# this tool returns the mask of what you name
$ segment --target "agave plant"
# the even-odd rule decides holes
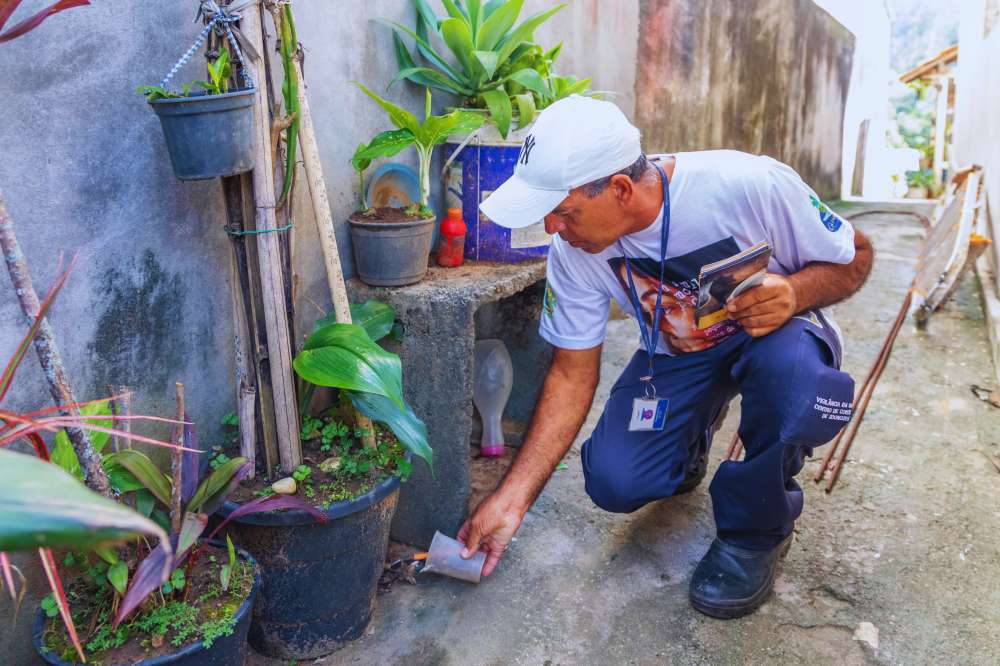
[[[454,111],[444,115],[436,116],[431,113],[432,99],[430,89],[425,88],[425,119],[421,122],[410,112],[384,99],[360,83],[354,83],[383,109],[397,129],[383,132],[374,137],[369,144],[359,146],[352,159],[352,164],[361,175],[373,158],[391,156],[412,145],[418,151],[421,195],[420,203],[421,211],[426,215],[430,214],[427,204],[429,199],[431,158],[434,147],[445,142],[448,136],[457,133],[470,132],[481,126],[485,119],[478,114],[468,111]],[[360,184],[363,190],[363,180]]]
[[[566,6],[562,4],[534,14],[515,26],[525,0],[442,0],[447,16],[438,16],[425,0],[413,0],[416,8],[416,30],[394,22],[394,45],[399,71],[392,83],[402,79],[451,93],[463,98],[465,106],[488,109],[491,118],[503,136],[508,136],[515,106],[520,127],[525,126],[533,120],[537,110],[548,105],[557,96],[587,91],[589,80],[563,79],[558,84],[547,81],[554,74],[551,69],[561,46],[545,51],[532,41],[534,30]],[[447,47],[452,57],[450,61],[435,49],[430,40],[430,31],[434,32]],[[413,54],[406,45],[400,32],[414,39],[416,50]]]

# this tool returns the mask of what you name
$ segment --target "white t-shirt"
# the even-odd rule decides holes
[[[765,239],[773,249],[767,271],[783,275],[795,273],[811,262],[850,263],[855,256],[853,227],[826,207],[793,169],[771,158],[729,150],[676,153],[674,171],[669,183],[670,223],[662,301],[662,312],[658,352],[673,355],[707,349],[741,330],[731,319],[701,330],[695,327],[694,311],[697,301],[697,275],[703,265],[729,257]],[[588,349],[603,343],[610,301],[613,297],[624,311],[633,316],[620,248],[617,243],[597,254],[590,254],[554,236],[549,253],[546,291],[539,334],[553,345],[565,349]],[[659,279],[659,262],[662,210],[653,225],[620,239],[629,258],[641,303],[650,322]]]

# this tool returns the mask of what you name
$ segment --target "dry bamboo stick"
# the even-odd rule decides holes
[[[309,105],[305,91],[305,83],[302,76],[301,63],[295,59],[295,73],[299,80],[298,90],[299,112],[299,140],[321,246],[323,253],[329,291],[337,323],[352,323],[352,318],[335,235],[332,215],[325,185],[325,181]],[[364,447],[377,448],[373,423],[368,417],[355,410],[356,425],[366,433],[362,439]]]
[[[240,448],[241,456],[245,457],[250,463],[250,470],[246,478],[252,481],[255,477],[256,452],[255,406],[256,402],[256,389],[244,381],[239,387],[238,409],[240,428]],[[250,425],[244,428],[244,423]]]
[[[32,281],[26,261],[16,236],[13,221],[6,210],[4,198],[0,192],[0,243],[12,284],[26,318],[33,321],[39,313],[40,303]],[[34,340],[34,346],[52,397],[57,405],[72,405],[77,403],[70,385],[52,329],[47,318],[43,318]],[[80,463],[87,486],[106,496],[111,497],[110,483],[101,463],[100,455],[94,450],[91,440],[84,430],[74,427],[65,427],[67,434]],[[79,409],[72,408],[59,410],[64,416],[79,416]]]
[[[179,534],[181,529],[181,516],[183,469],[183,451],[179,448],[172,449],[171,464],[172,489],[170,517],[172,534]],[[185,421],[184,386],[181,382],[175,382],[176,420],[181,422]],[[173,443],[181,448],[185,445],[185,428],[183,424],[177,424],[174,429]]]
[[[270,113],[264,61],[247,61],[258,87],[258,93],[255,97],[254,114],[255,153],[257,162],[253,171],[256,229],[264,233],[256,234],[269,356],[280,462],[283,470],[290,473],[301,463],[301,444],[299,438],[299,422],[291,363],[292,347],[289,330],[280,244],[277,234],[268,232],[276,229],[274,173],[270,143]],[[265,54],[262,7],[245,12],[242,30],[258,53]]]

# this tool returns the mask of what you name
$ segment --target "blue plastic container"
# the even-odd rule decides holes
[[[467,260],[513,263],[546,258],[551,240],[540,221],[525,228],[512,230],[495,224],[479,212],[479,204],[513,174],[524,138],[530,133],[530,128],[510,133],[505,141],[492,126],[485,126],[459,152],[447,169],[446,207],[461,207],[468,230],[464,255]],[[464,137],[449,137],[445,155],[450,156],[464,142]]]

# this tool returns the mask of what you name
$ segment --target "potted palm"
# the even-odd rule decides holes
[[[521,148],[538,110],[572,94],[589,94],[590,79],[556,75],[555,66],[562,44],[546,50],[533,40],[534,31],[566,6],[561,4],[534,14],[517,23],[525,0],[507,0],[495,2],[444,0],[446,16],[439,16],[425,0],[413,0],[417,12],[415,29],[394,22],[393,38],[399,71],[393,82],[404,79],[413,83],[442,90],[457,96],[461,107],[482,114],[490,123],[471,136],[469,132],[455,132],[447,140],[449,156],[445,168],[446,189],[460,200],[448,205],[461,207],[469,231],[465,249],[466,259],[513,262],[542,258],[548,253],[548,238],[539,224],[513,232],[480,218],[478,206],[486,196],[512,175]],[[412,53],[404,38],[412,40],[415,47]],[[436,48],[436,42],[444,45],[447,51]]]
[[[374,158],[391,156],[408,147],[416,148],[419,158],[420,202],[407,208],[367,208],[362,193],[361,208],[349,217],[357,271],[361,280],[373,286],[397,286],[415,283],[422,279],[426,272],[434,226],[434,215],[428,206],[431,158],[434,147],[445,142],[448,136],[455,133],[473,131],[483,124],[484,117],[468,111],[453,111],[444,115],[431,115],[431,90],[425,87],[425,117],[421,123],[412,113],[384,99],[361,84],[355,84],[385,111],[396,129],[381,132],[368,143],[358,146],[351,163],[359,173],[360,184],[363,189],[363,172]]]
[[[302,417],[302,462],[290,476],[271,484],[263,474],[241,487],[234,496],[236,500],[273,496],[296,498],[316,506],[329,520],[318,525],[303,510],[236,518],[230,527],[236,541],[255,555],[266,574],[248,639],[257,652],[283,659],[311,659],[327,654],[362,634],[370,621],[400,487],[409,474],[414,456],[430,467],[433,458],[425,427],[402,397],[401,359],[376,343],[394,330],[395,312],[383,303],[372,301],[351,306],[352,324],[337,323],[332,315],[319,320],[294,361]],[[309,412],[317,387],[335,389],[330,406]],[[373,422],[374,431],[367,431],[355,415],[358,411]],[[224,505],[220,515],[231,517],[238,507],[235,502]]]

